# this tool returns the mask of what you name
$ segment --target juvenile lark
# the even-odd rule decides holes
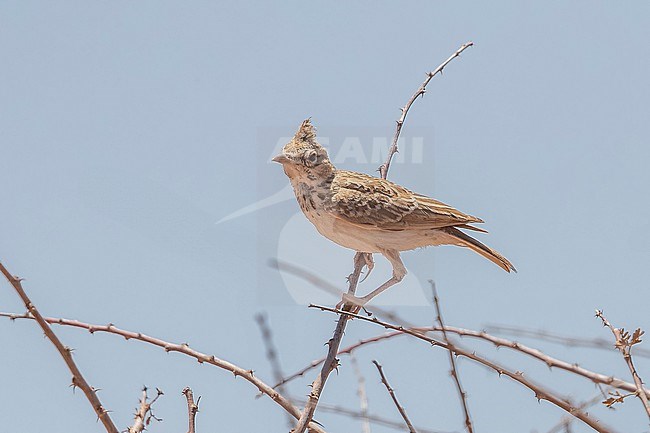
[[[380,253],[391,263],[393,269],[392,278],[364,297],[358,298],[353,303],[360,307],[382,292],[403,279],[407,272],[400,258],[400,252],[421,247],[440,245],[453,245],[467,247],[498,265],[507,272],[516,271],[513,265],[503,256],[459,229],[463,229],[486,232],[468,224],[483,223],[481,219],[463,213],[441,202],[416,193],[389,181],[361,173],[336,169],[329,160],[327,152],[317,141],[314,128],[309,119],[304,121],[293,138],[273,160],[282,164],[285,173],[289,178],[302,211],[321,235],[342,246],[359,252]]]

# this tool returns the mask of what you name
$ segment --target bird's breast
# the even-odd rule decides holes
[[[360,236],[359,227],[338,218],[327,210],[327,205],[331,198],[331,194],[329,186],[325,187],[304,182],[292,182],[297,201],[302,211],[307,218],[315,227],[320,234],[326,238],[344,247],[358,251],[371,252],[377,252],[377,247],[373,241],[372,237]]]

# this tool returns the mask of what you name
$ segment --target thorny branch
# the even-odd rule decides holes
[[[156,388],[157,394],[151,401],[148,401],[147,387],[143,387],[142,394],[140,400],[140,404],[134,416],[134,422],[132,426],[127,429],[127,433],[142,433],[146,428],[150,424],[151,420],[163,421],[153,415],[152,406],[163,393],[160,389]]]
[[[188,387],[183,389],[182,394],[186,397],[188,409],[188,433],[196,433],[195,423],[196,415],[199,411],[199,404],[201,397],[199,397],[195,403],[194,399],[192,389]]]
[[[200,362],[204,362],[232,372],[237,376],[241,376],[258,387],[262,393],[270,397],[290,413],[299,413],[297,409],[291,405],[280,393],[276,393],[272,388],[252,375],[252,371],[243,369],[227,362],[191,349],[186,344],[180,345],[171,343],[135,332],[123,330],[112,325],[96,325],[68,319],[45,317],[47,323],[73,327],[85,329],[92,333],[103,332],[119,335],[127,339],[134,339],[163,348],[168,352],[175,351],[195,358]],[[538,350],[513,341],[491,335],[484,332],[446,326],[446,331],[457,334],[461,336],[481,339],[491,342],[497,347],[507,347],[543,361],[550,367],[554,367],[577,374],[595,382],[630,392],[636,392],[636,385],[615,377],[600,374],[549,356]],[[400,336],[407,335],[422,337],[426,332],[435,331],[440,331],[440,327],[426,328],[405,328],[401,326],[386,324],[386,328],[395,330],[377,336],[362,340],[339,351],[337,355],[348,354],[365,345]],[[282,382],[285,383],[302,375],[307,371],[321,364],[324,359],[316,360],[299,372],[290,376]],[[28,315],[2,312],[0,316],[13,320],[20,319],[35,319]],[[363,320],[369,321],[385,326],[375,318],[369,318],[354,315]],[[342,314],[342,312],[325,307],[313,306],[317,308]],[[650,396],[650,390],[644,388],[646,395]]]
[[[128,340],[132,339],[154,345],[161,348],[167,352],[177,352],[192,357],[200,363],[204,363],[212,365],[230,372],[236,377],[241,377],[252,384],[262,393],[268,396],[296,419],[300,417],[301,413],[288,399],[255,376],[253,370],[247,370],[213,355],[209,355],[198,351],[192,348],[186,343],[177,344],[143,334],[139,332],[129,331],[116,327],[112,324],[104,325],[91,324],[69,319],[57,318],[43,318],[47,323],[74,327],[84,329],[93,334],[97,332],[104,332],[121,336]],[[28,315],[19,315],[4,313],[0,313],[0,315],[14,319],[35,319]],[[308,427],[315,433],[325,433],[321,427],[312,422]]]
[[[29,298],[22,286],[21,279],[14,276],[0,262],[0,270],[15,290],[25,305],[29,313],[32,317],[39,325],[46,336],[56,348],[72,374],[72,385],[81,389],[90,403],[108,433],[118,433],[118,430],[110,417],[109,413],[104,407],[98,397],[95,389],[88,384],[72,357],[71,349],[63,344],[55,334],[49,325]]]
[[[598,384],[602,384],[623,390],[632,392],[636,391],[636,385],[612,376],[605,375],[588,370],[575,363],[571,363],[554,358],[536,349],[528,347],[518,342],[491,335],[484,331],[478,331],[446,326],[444,330],[457,334],[462,337],[467,337],[481,339],[491,342],[496,347],[506,347],[525,354],[543,362],[550,368],[558,368],[584,377]],[[342,292],[332,284],[309,271],[298,266],[274,260],[273,264],[278,268],[304,279],[320,289],[339,296]],[[373,307],[373,311],[378,316],[399,324],[403,328],[407,328],[417,332],[442,331],[439,327],[428,328],[416,327],[392,313],[385,311],[378,307]],[[338,355],[352,353],[352,351],[361,346],[397,336],[406,335],[402,332],[396,331],[362,340],[340,351]],[[278,382],[273,388],[302,376],[308,371],[320,365],[325,359],[324,358],[312,361],[309,365]],[[646,395],[650,398],[650,390],[644,388]]]
[[[615,328],[604,316],[602,310],[596,310],[596,317],[600,318],[604,326],[608,327],[614,336],[615,340],[615,348],[618,349],[623,356],[634,380],[636,387],[635,393],[642,403],[650,420],[650,404],[647,396],[644,391],[643,382],[637,372],[632,359],[631,351],[633,346],[640,343],[644,332],[639,327],[631,334],[622,328]]]
[[[538,350],[514,341],[494,336],[482,331],[477,331],[449,326],[445,326],[446,332],[456,334],[462,337],[481,339],[490,342],[496,347],[506,347],[537,359],[543,362],[550,368],[558,368],[582,376],[598,384],[606,385],[623,390],[633,392],[637,390],[635,384],[627,382],[613,376],[605,375],[588,370],[578,365],[554,358]],[[341,350],[338,355],[349,354],[360,347],[387,339],[407,335],[401,331],[393,331],[376,336],[364,339]],[[282,380],[284,384],[301,376],[322,363],[324,359],[313,360],[308,366]],[[410,327],[402,325],[404,329],[422,333],[441,331],[440,327]],[[646,395],[650,397],[650,390],[644,388]]]
[[[388,382],[386,378],[381,365],[375,360],[372,360],[373,363],[376,367],[380,375],[382,384],[385,386],[390,396],[394,403],[407,426],[410,433],[417,433],[410,420],[403,406],[401,406],[397,398],[393,389]]]
[[[426,91],[426,87],[433,77],[439,73],[442,73],[443,70],[454,58],[459,57],[462,52],[469,47],[473,46],[473,42],[468,42],[463,45],[437,68],[427,74],[425,81],[420,86],[401,110],[401,115],[396,124],[396,131],[385,163],[379,167],[379,171],[382,178],[386,179],[393,155],[398,152],[398,140],[409,110],[417,98],[424,95]]]
[[[349,317],[344,315],[340,315],[332,338],[328,341],[328,353],[324,361],[320,373],[312,383],[311,390],[306,404],[296,426],[291,433],[303,433],[312,419],[323,388],[327,379],[332,371],[339,366],[336,356],[340,346]],[[367,261],[365,257],[365,253],[357,252],[354,257],[354,269],[348,278],[349,284],[348,295],[354,295],[355,294],[361,272]],[[352,304],[346,303],[343,308],[347,310],[353,308]]]
[[[386,322],[380,320],[376,317],[368,317],[350,313],[350,312],[312,304],[310,307],[342,315],[376,324],[387,329],[391,329],[405,333],[423,341],[427,342],[433,346],[437,346],[447,350],[451,350],[458,356],[462,356],[483,365],[496,372],[500,375],[504,375],[526,387],[535,393],[535,397],[540,401],[545,400],[564,410],[576,418],[582,421],[598,432],[603,433],[610,433],[616,431],[594,418],[589,416],[572,404],[568,398],[559,397],[549,390],[525,377],[524,374],[518,371],[514,372],[492,361],[477,355],[475,352],[463,349],[457,346],[451,347],[443,342],[427,336],[422,332],[406,328]]]
[[[443,320],[439,299],[435,284],[431,279],[429,282],[432,288],[434,304],[436,310],[438,323],[442,332],[444,342],[448,345],[449,350],[448,351],[451,370],[450,373],[455,383],[458,392],[465,418],[465,425],[469,433],[473,433],[473,427],[467,401],[466,393],[461,384],[456,364],[454,352],[454,345],[449,341]]]

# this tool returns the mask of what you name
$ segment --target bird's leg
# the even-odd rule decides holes
[[[402,262],[398,251],[390,250],[382,251],[382,253],[390,262],[393,268],[393,274],[391,278],[376,289],[371,292],[367,295],[362,297],[358,297],[347,294],[344,294],[343,299],[336,307],[340,309],[346,303],[354,305],[351,311],[354,313],[358,312],[363,306],[375,297],[397,283],[401,282],[407,273],[407,271]]]
[[[343,294],[342,300],[336,305],[336,309],[344,309],[345,304],[348,304],[347,310],[354,308],[356,312],[359,309],[356,305],[357,299],[354,295],[356,291],[359,282],[359,278],[364,266],[368,266],[369,261],[375,266],[370,253],[360,252],[356,252],[353,260],[354,266],[354,270],[347,278],[349,285],[348,292]],[[370,255],[370,259],[366,257]]]

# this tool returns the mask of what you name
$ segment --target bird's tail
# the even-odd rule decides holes
[[[509,260],[496,251],[492,249],[475,239],[454,227],[446,227],[442,229],[452,236],[457,240],[459,245],[467,247],[491,261],[503,269],[507,272],[511,272],[512,271],[517,272],[515,268]]]

